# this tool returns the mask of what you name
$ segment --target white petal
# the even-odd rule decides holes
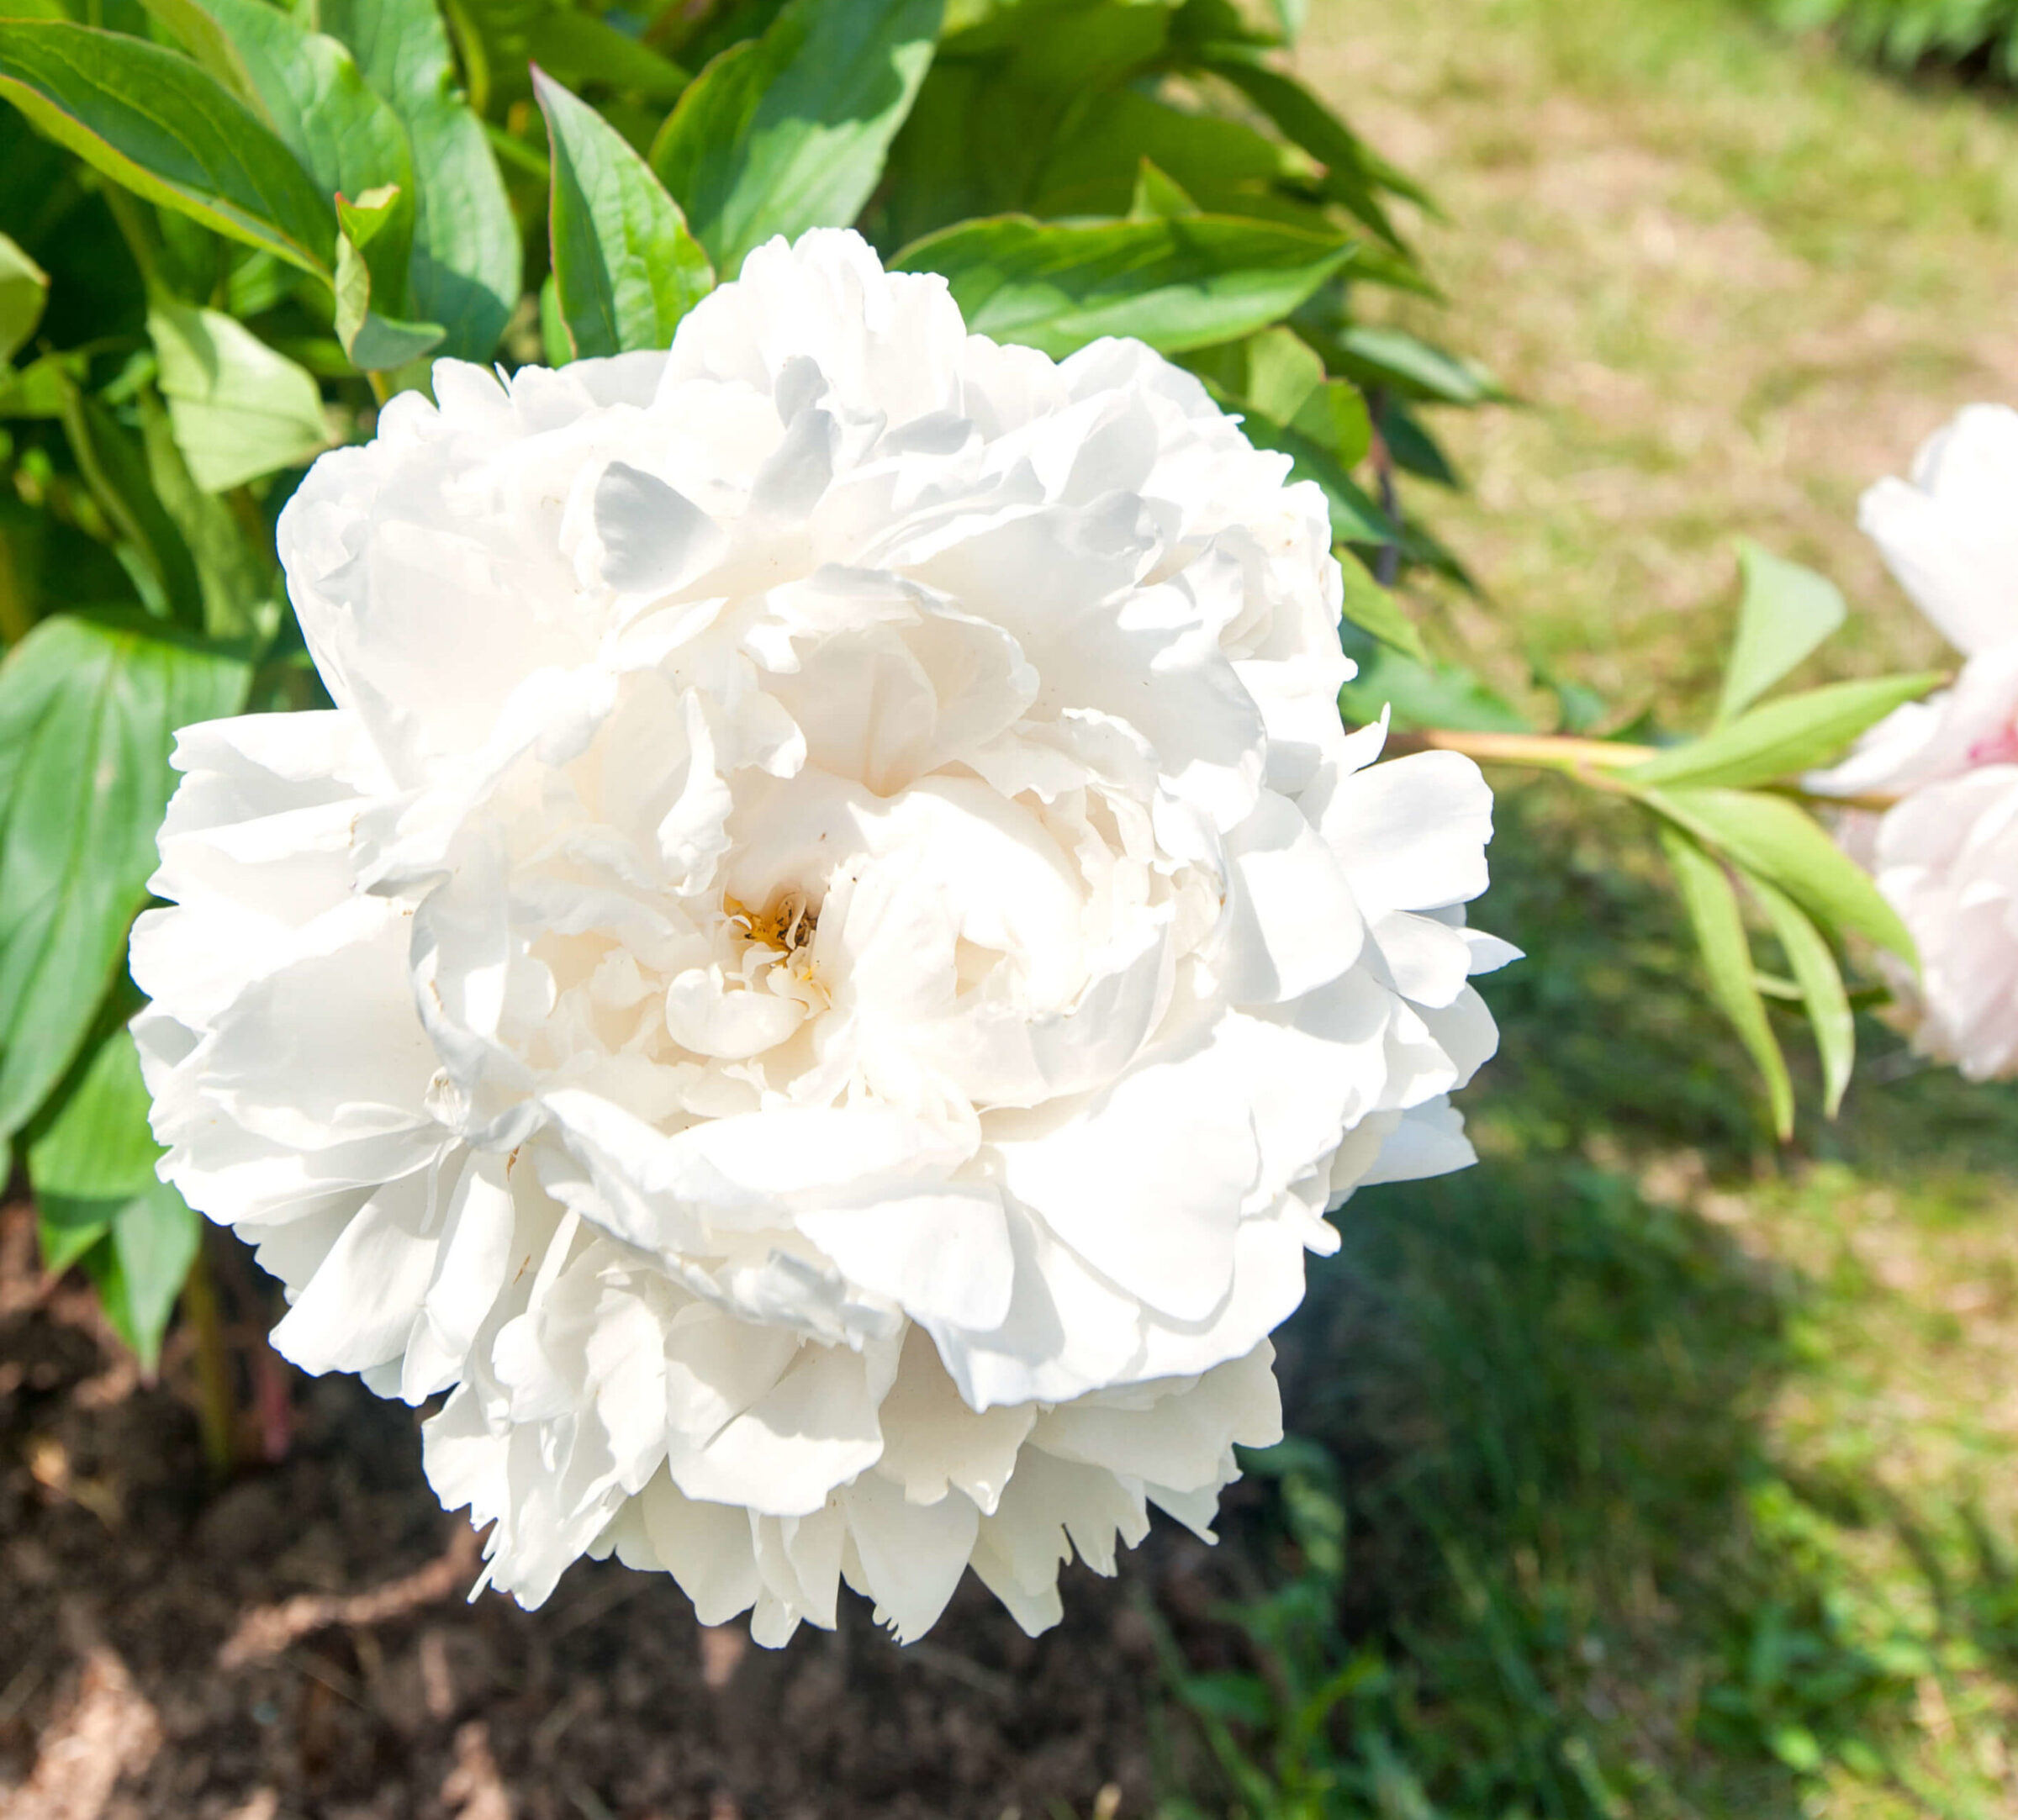
[[[639,1499],[644,1526],[658,1565],[673,1575],[694,1606],[696,1618],[702,1625],[721,1625],[751,1606],[761,1588],[749,1519],[745,1511],[728,1506],[690,1501],[663,1474],[647,1484]]]
[[[830,1491],[874,1464],[881,1451],[880,1434],[862,1357],[843,1349],[808,1345],[774,1387],[696,1452],[676,1452],[669,1462],[674,1480],[690,1498],[737,1505],[773,1516],[798,1517],[821,1509]]]
[[[917,1504],[935,1504],[956,1490],[985,1513],[994,1511],[1037,1413],[1030,1403],[1010,1404],[978,1412],[964,1401],[922,1330],[914,1328],[906,1340],[898,1373],[878,1412],[885,1444],[876,1470],[901,1487],[906,1500]]]
[[[1482,893],[1487,882],[1483,849],[1491,838],[1492,794],[1474,762],[1457,753],[1429,751],[1375,765],[1341,781],[1325,810],[1321,831],[1344,866],[1353,892],[1370,917],[1392,909],[1425,910],[1466,901]]]
[[[1275,1003],[1300,995],[1340,975],[1357,957],[1363,934],[1360,915],[1337,858],[1293,803],[1265,792],[1253,815],[1227,838],[1229,884],[1224,990],[1234,1004]]]
[[[954,1494],[929,1506],[908,1502],[896,1486],[874,1473],[854,1481],[840,1500],[880,1622],[890,1625],[901,1643],[911,1642],[928,1630],[944,1610],[965,1570],[978,1531],[980,1513],[969,1499]]]
[[[671,486],[622,462],[612,462],[605,470],[594,494],[594,524],[604,548],[602,578],[621,593],[657,595],[676,591],[721,558],[728,542],[720,526]]]
[[[349,1221],[330,1251],[271,1335],[275,1348],[310,1375],[333,1370],[360,1370],[399,1356],[406,1342],[433,1278],[438,1241],[429,1230],[432,1174],[420,1170],[381,1190]]]
[[[895,1301],[917,1321],[985,1331],[999,1326],[1009,1311],[1014,1260],[999,1192],[978,1185],[960,1192],[918,1195],[848,1207],[831,1207],[799,1216],[797,1227],[827,1253],[853,1283]]]

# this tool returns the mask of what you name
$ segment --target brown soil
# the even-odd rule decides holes
[[[0,1820],[730,1820],[734,1817],[1140,1816],[1153,1805],[1150,1718],[1157,1679],[1148,1601],[1187,1629],[1224,1591],[1233,1561],[1160,1532],[1111,1583],[1071,1569],[1064,1625],[1028,1640],[971,1579],[928,1640],[901,1650],[848,1598],[837,1633],[805,1631],[783,1652],[755,1649],[738,1627],[703,1632],[668,1579],[583,1563],[535,1613],[490,1593],[466,1604],[477,1552],[463,1521],[442,1514],[421,1475],[415,1412],[378,1401],[347,1377],[287,1384],[286,1456],[219,1485],[205,1474],[182,1362],[172,1351],[162,1384],[145,1385],[103,1328],[81,1284],[43,1285],[33,1273],[29,1210],[19,1203],[0,1213]]]

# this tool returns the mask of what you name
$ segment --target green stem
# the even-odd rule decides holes
[[[1595,788],[1619,794],[1635,794],[1630,778],[1614,775],[1655,758],[1657,749],[1643,745],[1564,735],[1508,733],[1457,729],[1413,729],[1396,736],[1397,747],[1411,750],[1434,749],[1455,751],[1479,762],[1544,770],[1577,778]],[[1883,793],[1839,795],[1809,791],[1792,782],[1778,782],[1765,788],[1808,806],[1835,810],[1854,810],[1880,814],[1895,805],[1898,797]]]
[[[1649,746],[1562,735],[1524,734],[1434,728],[1412,730],[1397,741],[1415,747],[1455,751],[1482,762],[1520,766],[1579,777],[1603,789],[1618,787],[1593,774],[1627,768],[1652,759],[1656,752]]]
[[[199,1397],[198,1415],[203,1453],[213,1475],[221,1480],[230,1475],[235,1464],[235,1415],[229,1358],[218,1302],[204,1247],[200,1245],[182,1290],[183,1310],[195,1337],[195,1364]]]

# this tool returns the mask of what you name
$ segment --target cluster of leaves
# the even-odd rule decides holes
[[[1326,492],[1340,542],[1376,566],[1449,560],[1394,511],[1393,469],[1450,478],[1421,409],[1492,395],[1474,368],[1424,342],[1355,319],[1358,286],[1429,289],[1391,213],[1422,195],[1281,66],[1289,4],[1264,28],[1221,0],[680,0],[635,9],[575,0],[17,0],[0,27],[0,1174],[21,1155],[39,1202],[45,1264],[87,1268],[123,1334],[151,1362],[199,1236],[194,1216],[160,1183],[126,1022],[137,1002],[122,962],[127,928],[146,900],[176,727],[224,714],[320,705],[324,699],[276,571],[272,525],[305,465],[325,448],[366,436],[388,397],[426,385],[435,358],[547,363],[667,345],[684,313],[769,237],[856,223],[892,265],[943,273],[975,329],[1061,355],[1103,334],[1134,335],[1185,363]],[[1413,636],[1364,564],[1347,551],[1355,616],[1403,645]]]
[[[1712,998],[1736,1031],[1761,1075],[1774,1130],[1783,1140],[1793,1135],[1795,1106],[1791,1077],[1766,1007],[1770,999],[1802,1008],[1820,1052],[1825,1113],[1835,1116],[1855,1065],[1853,995],[1846,984],[1838,952],[1854,936],[1915,965],[1913,940],[1895,911],[1815,817],[1836,802],[1809,794],[1801,782],[1895,709],[1940,683],[1938,674],[1904,674],[1830,684],[1763,699],[1841,626],[1847,613],[1841,592],[1823,576],[1749,543],[1740,546],[1745,588],[1719,703],[1702,733],[1644,745],[1645,720],[1603,740],[1535,733],[1519,711],[1462,666],[1360,641],[1361,672],[1344,691],[1348,716],[1366,719],[1389,710],[1397,728],[1494,760],[1556,770],[1639,804],[1651,816],[1697,939]],[[1778,946],[1784,971],[1758,967],[1746,905]],[[1603,706],[1562,699],[1566,724],[1574,709],[1602,715]],[[1887,995],[1874,987],[1860,996],[1873,1003]]]
[[[1983,70],[2005,82],[2018,81],[2018,0],[1762,0],[1770,18],[1792,31],[1832,28],[1854,52],[1902,71],[1931,63]]]
[[[1847,937],[1858,936],[1914,965],[1913,940],[1893,908],[1804,806],[1798,778],[1840,754],[1858,735],[1941,681],[1933,674],[1910,674],[1836,683],[1761,700],[1843,623],[1846,605],[1833,583],[1750,544],[1741,549],[1746,584],[1719,705],[1704,733],[1608,773],[1608,781],[1651,811],[1697,940],[1714,1000],[1736,1031],[1764,1081],[1776,1132],[1792,1136],[1795,1102],[1785,1059],[1766,1010],[1767,996],[1803,1006],[1820,1053],[1825,1112],[1833,1118],[1851,1079],[1856,1048],[1852,1006],[1836,953]],[[1755,905],[1782,953],[1784,974],[1757,967],[1740,891]]]

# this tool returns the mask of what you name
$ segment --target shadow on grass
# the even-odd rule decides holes
[[[1308,1806],[1246,1792],[1235,1812],[1471,1815],[1803,1814],[1824,1784],[1849,1778],[1902,1812],[1994,1812],[1926,1759],[1915,1730],[1945,1673],[1942,1637],[1967,1636],[1989,1676],[2018,1689],[2018,1580],[2006,1541],[1968,1517],[1909,1507],[1853,1477],[1808,1477],[1779,1460],[1767,1421],[1774,1398],[1799,1372],[1829,1369],[1800,1327],[1816,1287],[1739,1225],[1726,1227],[1697,1210],[1803,1167],[1766,1140],[1743,1056],[1705,1007],[1665,883],[1620,869],[1646,846],[1620,824],[1557,823],[1536,791],[1503,801],[1493,893],[1475,919],[1537,957],[1488,984],[1504,1047],[1469,1104],[1484,1162],[1457,1178],[1366,1192],[1340,1214],[1341,1253],[1313,1269],[1309,1302],[1282,1337],[1289,1425],[1327,1448],[1347,1543],[1318,1651],[1329,1664],[1374,1663],[1326,1711],[1292,1780],[1339,1791]],[[1924,1173],[2009,1168],[2018,1158],[2008,1101],[1932,1072],[1863,1089],[1840,1126],[1802,1133],[1807,1156],[1909,1195]],[[1880,1536],[1919,1585],[1878,1590],[1861,1582],[1857,1548]],[[1313,1575],[1280,1496],[1259,1520],[1282,1529],[1285,1576]],[[1899,1039],[1873,1025],[1868,1047],[1897,1053]]]

